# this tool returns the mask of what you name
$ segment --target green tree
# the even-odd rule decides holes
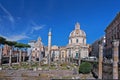
[[[10,45],[8,46],[14,47],[17,43],[18,42],[12,41],[5,41],[5,44]]]
[[[3,44],[5,44],[6,39],[0,36],[0,45]]]
[[[86,74],[91,72],[92,68],[92,67],[91,63],[87,62],[83,62],[83,64],[82,62],[79,68],[79,73],[81,73]]]
[[[5,44],[6,39],[0,36],[0,46],[3,44]],[[2,46],[0,49],[0,67],[2,64]]]

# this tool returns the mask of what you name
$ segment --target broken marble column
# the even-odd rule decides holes
[[[10,48],[9,60],[9,66],[12,66],[12,50]]]
[[[112,45],[113,43],[113,79],[118,79],[118,59],[119,61],[118,56],[118,52],[119,48],[118,50],[119,45],[119,41],[117,40],[113,40]]]

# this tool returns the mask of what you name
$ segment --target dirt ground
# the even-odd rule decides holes
[[[45,80],[60,79],[94,79],[91,74],[84,75],[82,74],[77,74],[73,75],[73,71],[71,70],[48,70],[44,71],[46,70],[42,71],[44,70],[39,71],[27,70],[1,70],[0,73],[0,80]]]

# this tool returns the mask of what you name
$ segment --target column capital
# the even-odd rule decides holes
[[[113,40],[112,43],[113,47],[118,47],[119,45],[119,40]]]

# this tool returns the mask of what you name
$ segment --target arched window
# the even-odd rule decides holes
[[[77,38],[76,41],[77,44],[79,42]]]

